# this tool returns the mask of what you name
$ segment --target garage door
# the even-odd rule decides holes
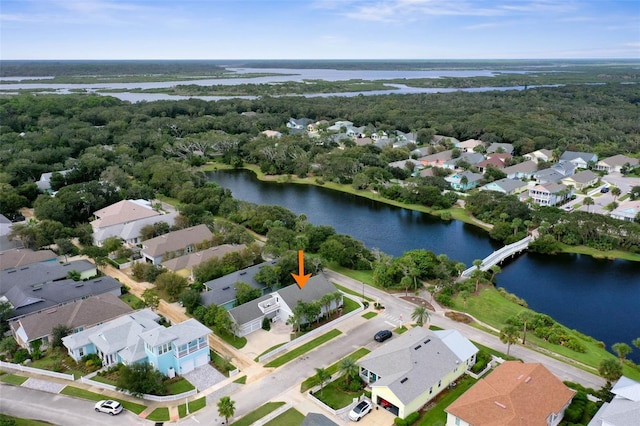
[[[208,356],[207,354],[204,354],[195,359],[195,367],[197,368],[202,366],[208,364],[209,361]]]
[[[183,374],[183,375],[190,372],[194,370],[195,366],[194,365],[194,361],[190,359],[191,360],[184,361],[181,366],[181,374]]]

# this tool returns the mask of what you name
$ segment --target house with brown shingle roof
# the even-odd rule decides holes
[[[162,262],[162,266],[183,276],[193,279],[194,278],[193,273],[194,268],[205,262],[214,258],[221,258],[228,253],[243,251],[247,246],[243,244],[236,245],[234,244],[224,244],[218,246],[210,247],[204,250],[187,254],[167,260]]]
[[[213,235],[206,225],[202,224],[196,226],[171,232],[143,241],[142,246],[141,254],[146,261],[155,265],[161,264],[163,260],[173,257],[182,256],[186,254],[198,251],[196,245],[205,241],[210,241]]]
[[[78,300],[72,303],[56,306],[11,320],[9,326],[18,344],[25,349],[30,349],[30,343],[39,339],[43,342],[42,349],[46,348],[51,343],[53,329],[61,324],[68,327],[76,333],[133,311],[134,310],[112,293],[107,293]]]
[[[555,426],[559,424],[575,393],[565,385],[545,367],[539,363],[522,363],[518,361],[505,361],[485,378],[481,379],[454,402],[445,409],[447,416],[446,425],[467,426]]]

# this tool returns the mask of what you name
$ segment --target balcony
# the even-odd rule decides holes
[[[186,350],[181,350],[177,352],[177,358],[181,358],[187,356],[200,350],[206,348],[208,348],[208,344],[207,340],[202,341],[204,342],[197,343],[193,345],[189,345]]]
[[[267,300],[259,303],[258,306],[261,311],[265,314],[268,314],[277,310],[280,308],[280,304],[278,302],[277,303],[275,298],[271,298]]]

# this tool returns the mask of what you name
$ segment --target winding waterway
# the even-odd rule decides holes
[[[348,234],[361,241],[369,248],[377,248],[396,257],[411,249],[425,249],[471,265],[473,260],[485,257],[500,245],[489,239],[487,233],[476,227],[457,221],[446,222],[423,213],[395,207],[383,203],[320,187],[259,181],[251,171],[220,171],[208,174],[211,180],[231,190],[235,198],[260,204],[280,205],[298,214],[305,213],[310,222],[317,225],[331,225],[340,233]],[[503,266],[503,272],[497,276],[497,285],[524,299],[533,310],[547,314],[567,326],[604,342],[609,349],[613,343],[622,342],[630,344],[633,339],[640,337],[640,263],[620,260],[599,260],[588,256],[567,254],[548,256],[527,253]],[[629,358],[640,363],[640,350],[634,349]]]

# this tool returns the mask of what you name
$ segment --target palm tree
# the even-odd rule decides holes
[[[223,396],[219,401],[217,405],[218,409],[218,414],[225,418],[225,424],[229,424],[229,418],[234,416],[235,410],[235,402],[231,400],[229,396]]]
[[[514,218],[512,222],[512,226],[514,230],[514,237],[519,229],[523,222],[522,219],[518,218]]]
[[[286,323],[287,325],[291,325],[295,332],[297,333],[301,330],[300,329],[302,318],[302,312],[298,309],[294,309],[291,316],[287,319]]]
[[[326,318],[329,319],[330,315],[331,305],[333,301],[333,297],[330,293],[323,295],[320,300],[320,303],[324,306]]]
[[[473,260],[473,264],[476,268],[472,275],[475,276],[476,279],[475,292],[477,292],[479,283],[480,280],[483,275],[483,271],[481,269],[481,265],[482,267],[483,260],[479,259]]]
[[[510,346],[515,343],[516,344],[519,337],[519,332],[516,326],[512,325],[506,325],[500,332],[500,338],[501,342],[507,344],[507,356],[509,356]]]
[[[322,368],[315,368],[316,372],[316,376],[315,376],[318,382],[320,383],[321,387],[321,394],[323,393],[323,389],[324,385],[327,381],[331,379],[331,376],[327,370]]]
[[[343,296],[341,292],[338,291],[331,294],[335,303],[335,307],[336,313],[341,305],[342,307],[343,301]]]
[[[359,372],[359,367],[356,363],[354,359],[350,357],[346,357],[341,360],[338,365],[338,369],[345,377],[347,387],[349,386],[351,378],[356,377]]]
[[[414,310],[411,315],[411,317],[420,327],[424,325],[424,323],[428,322],[430,317],[430,314],[426,308],[422,306],[417,306]]]
[[[601,360],[598,369],[599,374],[609,382],[617,381],[622,375],[622,368],[621,364],[614,359],[610,358],[605,359]]]
[[[470,295],[469,291],[465,290],[461,290],[463,291],[460,291],[460,296],[462,297],[463,301],[463,312],[467,313],[466,312],[466,306],[467,300]]]
[[[403,276],[401,279],[400,283],[405,289],[405,296],[408,296],[408,287],[411,285],[412,281],[410,277],[408,276]]]
[[[497,265],[492,265],[490,268],[492,275],[490,280],[492,283],[496,275],[502,271],[500,266],[496,264]]]
[[[526,343],[526,335],[528,327],[528,323],[529,324],[533,321],[534,317],[532,312],[528,311],[522,311],[518,316],[520,320],[523,324],[523,331],[522,344],[525,345]]]
[[[632,342],[632,344],[636,347],[640,349],[640,337],[635,339]]]
[[[616,198],[621,195],[621,191],[619,187],[613,186],[611,189],[611,193],[614,197],[614,203],[616,199]]]
[[[588,207],[595,204],[593,198],[589,197],[585,197],[583,201],[583,203],[586,207],[587,205],[587,212],[589,212],[590,208]]]
[[[455,265],[455,269],[458,273],[460,276],[462,273],[466,269],[466,265],[465,264],[461,262],[457,262]]]
[[[624,360],[627,355],[632,351],[631,347],[628,344],[624,343],[616,343],[612,345],[612,348],[617,354],[621,364]]]

